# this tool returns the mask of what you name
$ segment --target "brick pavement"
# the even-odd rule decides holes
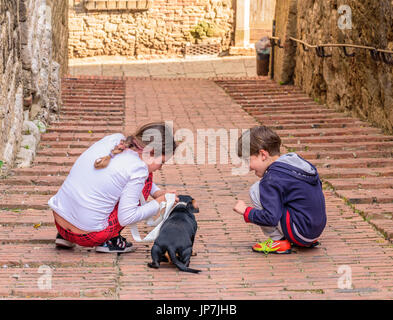
[[[0,296],[5,298],[128,299],[359,299],[392,298],[393,245],[375,229],[375,221],[388,219],[392,209],[389,197],[391,162],[389,138],[362,122],[344,116],[317,104],[292,87],[280,87],[263,78],[256,80],[169,80],[84,78],[78,79],[66,79],[63,83],[64,104],[59,123],[55,124],[43,136],[34,166],[26,169],[15,169],[9,177],[0,181],[0,241]],[[163,264],[160,270],[149,269],[146,264],[150,259],[150,244],[136,244],[137,252],[121,255],[99,254],[90,249],[77,247],[71,251],[54,249],[55,229],[50,211],[45,203],[60,186],[76,157],[94,141],[107,134],[120,131],[131,132],[141,123],[155,120],[173,120],[175,128],[189,128],[195,133],[198,128],[247,128],[256,124],[258,119],[276,128],[282,137],[286,148],[294,149],[317,164],[327,186],[325,192],[328,216],[327,227],[321,238],[321,246],[314,249],[295,249],[294,254],[282,256],[258,254],[251,251],[250,246],[263,237],[258,226],[244,223],[241,217],[231,211],[236,199],[248,200],[247,189],[256,179],[254,175],[235,176],[231,174],[232,167],[226,164],[180,165],[167,165],[154,177],[157,184],[193,195],[198,201],[201,210],[197,217],[199,226],[194,248],[198,255],[191,259],[191,266],[204,271],[198,275],[180,273],[170,264]],[[256,92],[269,99],[253,109],[264,113],[250,115],[245,102],[235,99],[242,86],[248,87],[250,93]],[[352,274],[353,289],[339,289],[339,266],[350,266]],[[45,274],[38,272],[41,265],[49,265],[52,278],[51,289],[39,289],[37,281]],[[364,167],[364,162],[374,165],[368,148],[362,148],[367,142],[357,143],[363,135],[375,137],[368,146],[373,149],[377,167]],[[341,141],[344,146],[358,146],[357,150],[344,150],[334,138],[356,135],[354,141]],[[357,205],[366,205],[362,212],[375,217],[369,223],[356,211]],[[367,190],[378,199],[372,203],[349,196],[352,192],[359,199],[368,199]],[[325,151],[329,149],[329,167],[323,160]],[[364,183],[364,191],[359,192],[351,187]],[[347,156],[356,152],[356,162],[350,162]],[[320,116],[319,120],[306,117],[313,113]],[[303,108],[308,112],[290,117]],[[127,227],[123,235],[131,238]],[[374,177],[378,171],[385,174]],[[259,118],[265,115],[271,119]]]

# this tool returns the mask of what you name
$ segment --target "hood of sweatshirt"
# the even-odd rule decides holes
[[[280,157],[274,162],[269,166],[268,170],[276,170],[285,173],[294,177],[300,180],[306,181],[308,183],[314,185],[320,182],[319,176],[317,170],[314,165],[313,165],[295,153],[288,153]]]

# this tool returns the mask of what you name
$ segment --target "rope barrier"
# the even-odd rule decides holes
[[[374,47],[361,45],[351,44],[344,44],[332,43],[313,45],[308,43],[304,41],[293,37],[288,38],[293,42],[298,43],[302,45],[304,51],[307,52],[311,49],[315,49],[316,53],[319,57],[324,58],[331,57],[332,54],[325,54],[325,48],[341,48],[347,57],[351,57],[355,56],[355,52],[351,53],[348,53],[347,48],[362,49],[369,50],[372,58],[376,61],[382,61],[387,64],[393,65],[393,51],[384,49],[379,49]],[[269,37],[272,46],[277,46],[282,49],[281,40],[279,37]]]

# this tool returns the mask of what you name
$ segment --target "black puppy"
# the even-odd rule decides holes
[[[156,239],[151,250],[152,262],[147,264],[150,268],[160,268],[160,262],[168,262],[168,258],[164,255],[168,252],[171,262],[176,265],[179,270],[194,273],[198,273],[202,270],[193,269],[188,267],[192,253],[192,249],[197,229],[197,223],[194,214],[200,211],[195,204],[195,200],[191,196],[183,195],[178,195],[179,202],[175,208],[161,227],[159,235]]]

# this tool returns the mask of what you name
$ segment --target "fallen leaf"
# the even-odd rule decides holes
[[[36,229],[38,229],[42,224],[40,221],[38,224],[34,224],[33,227]]]

